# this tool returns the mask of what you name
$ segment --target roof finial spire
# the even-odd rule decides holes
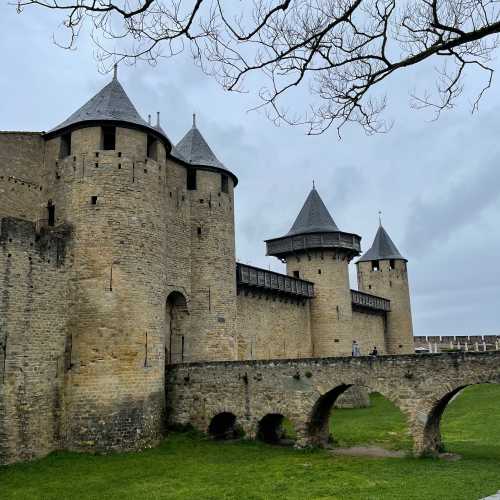
[[[194,129],[196,126],[196,113],[193,113],[192,117],[193,119],[192,125]]]
[[[117,73],[118,65],[116,62],[113,67],[113,80],[116,80],[117,78]]]
[[[157,122],[156,126],[159,127],[160,125],[160,113],[161,112],[157,111]]]
[[[382,221],[381,217],[382,215],[382,211],[380,210],[378,211],[379,223],[380,228],[382,225]]]
[[[148,114],[148,124],[151,125],[151,114]]]
[[[312,188],[315,189],[315,182],[313,178],[312,183]]]

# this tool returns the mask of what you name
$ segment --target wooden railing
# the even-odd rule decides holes
[[[251,266],[245,264],[237,263],[236,266],[237,286],[240,287],[244,286],[251,287],[288,294],[293,296],[311,298],[314,296],[314,284],[311,282],[292,277],[279,273]]]
[[[355,290],[351,290],[351,294],[352,302],[353,306],[370,309],[378,311],[389,312],[390,310],[390,300],[380,297],[363,292]]]

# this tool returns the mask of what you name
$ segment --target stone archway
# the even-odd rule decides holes
[[[181,292],[174,290],[168,295],[166,303],[166,326],[165,349],[165,365],[170,364],[181,363],[189,360],[188,337],[189,316],[186,297]]]
[[[285,430],[283,426],[285,419],[284,415],[280,413],[268,413],[258,422],[257,437],[258,440],[271,444],[279,444],[285,436]]]
[[[349,388],[353,384],[341,384],[320,396],[314,405],[311,413],[308,428],[307,428],[309,444],[316,446],[324,447],[328,445],[330,440],[329,422],[330,412],[337,398]]]
[[[208,429],[208,434],[216,440],[221,440],[234,439],[240,436],[242,432],[238,425],[236,416],[230,412],[225,411],[215,415],[211,420]]]
[[[419,455],[429,455],[434,456],[445,451],[445,447],[442,439],[441,428],[441,421],[444,413],[448,405],[453,399],[457,395],[466,388],[486,384],[499,384],[495,381],[478,381],[466,384],[462,384],[450,390],[444,394],[440,394],[431,406],[427,413],[427,417],[424,422],[419,427],[418,422],[416,432],[414,432],[415,452]]]

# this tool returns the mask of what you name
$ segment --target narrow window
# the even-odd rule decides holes
[[[116,127],[112,126],[103,126],[101,129],[101,141],[103,150],[115,150],[116,142]]]
[[[390,269],[393,270],[395,269],[395,259],[390,259]]]
[[[98,197],[96,196],[91,196],[91,203],[92,205],[96,205],[97,203],[97,201]]]
[[[151,159],[156,160],[157,158],[157,139],[153,136],[148,134],[147,139],[147,157]]]
[[[196,170],[194,169],[188,169],[187,172],[187,190],[196,190],[197,188],[197,183]]]
[[[321,274],[321,269],[318,269],[318,274]]]
[[[300,275],[299,271],[295,270],[297,271],[293,271],[293,275],[295,278],[299,278],[300,276]]]
[[[197,234],[200,235],[201,235],[202,231],[201,227],[198,227],[197,230]]]
[[[62,135],[61,134],[60,143],[60,153],[59,157],[64,158],[70,155],[71,155],[71,132],[69,132]]]
[[[55,224],[55,206],[50,199],[47,206],[48,216],[48,225],[50,226],[54,226]]]
[[[379,261],[377,260],[375,260],[371,262],[372,264],[372,271],[379,271],[380,267],[379,266]]]
[[[228,176],[224,174],[221,174],[221,191],[225,193],[227,193],[229,192],[228,183]]]

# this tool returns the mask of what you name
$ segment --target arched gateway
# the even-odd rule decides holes
[[[197,363],[172,366],[167,370],[167,395],[172,412],[169,416],[170,424],[190,424],[205,432],[207,431],[215,408],[221,408],[235,416],[248,438],[255,438],[262,429],[262,418],[267,415],[286,415],[294,425],[297,446],[324,445],[328,439],[327,415],[338,396],[352,385],[364,386],[379,393],[397,406],[405,417],[412,435],[415,455],[435,454],[441,451],[440,420],[446,406],[453,396],[466,386],[482,383],[500,383],[500,352],[465,353],[368,357]]]

